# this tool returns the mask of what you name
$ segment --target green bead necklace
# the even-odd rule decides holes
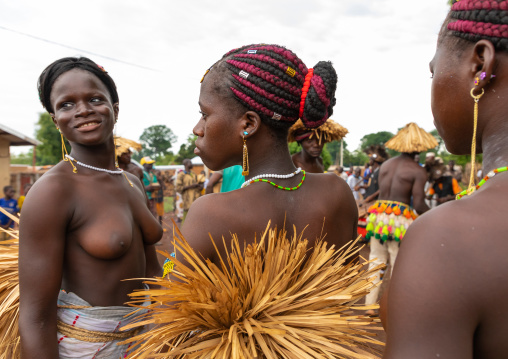
[[[263,182],[268,183],[277,188],[280,189],[288,191],[293,191],[299,189],[303,183],[306,177],[306,174],[304,170],[301,171],[303,175],[302,179],[298,185],[294,187],[286,187],[278,185],[275,183],[266,179],[255,179],[247,183],[250,184],[256,182]]]
[[[486,181],[493,177],[497,174],[503,172],[508,171],[508,166],[504,166],[506,167],[501,167],[489,172],[475,187],[471,187],[463,191],[456,195],[457,200],[463,197],[463,196],[472,194],[474,192],[484,185]]]

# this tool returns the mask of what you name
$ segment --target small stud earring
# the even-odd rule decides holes
[[[243,133],[245,136],[249,134],[247,131],[244,131]]]
[[[475,86],[478,86],[479,82],[480,78],[479,80],[479,77],[476,77],[474,83]]]

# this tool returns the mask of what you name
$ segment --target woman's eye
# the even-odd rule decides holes
[[[96,97],[93,98],[89,101],[92,102],[99,102],[102,100],[100,98]]]
[[[61,104],[60,107],[61,108],[68,108],[72,106],[72,103],[68,102],[65,102]]]
[[[200,110],[199,113],[200,113],[202,118],[205,119],[207,116],[205,113]]]

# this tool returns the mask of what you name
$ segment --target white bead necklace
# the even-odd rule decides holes
[[[244,182],[241,186],[241,188],[243,188],[250,184],[253,181],[262,178],[275,178],[284,179],[291,178],[295,176],[301,172],[301,167],[299,167],[296,171],[289,174],[284,175],[272,174],[264,174],[258,175]]]
[[[72,157],[70,155],[66,154],[65,157],[70,160],[83,167],[85,167],[96,171],[105,172],[111,174],[121,174],[125,171],[123,169],[117,168],[117,170],[112,170],[101,168],[96,167],[89,165],[86,164],[76,160]]]

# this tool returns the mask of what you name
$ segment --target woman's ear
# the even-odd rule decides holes
[[[115,123],[118,119],[119,109],[119,103],[118,102],[114,104],[113,105],[114,114],[115,118]]]
[[[58,125],[55,119],[55,114],[51,113],[49,113],[53,122],[58,129]]]
[[[492,77],[496,77],[494,73],[496,58],[496,53],[494,45],[489,40],[479,40],[474,46],[470,56],[471,68],[471,72],[473,79],[472,84],[478,90],[474,92],[481,92],[480,90],[486,87]]]
[[[253,111],[248,111],[246,112],[245,112],[240,121],[241,127],[241,136],[246,138],[256,133],[256,132],[261,124],[261,119],[259,115],[255,112]]]

